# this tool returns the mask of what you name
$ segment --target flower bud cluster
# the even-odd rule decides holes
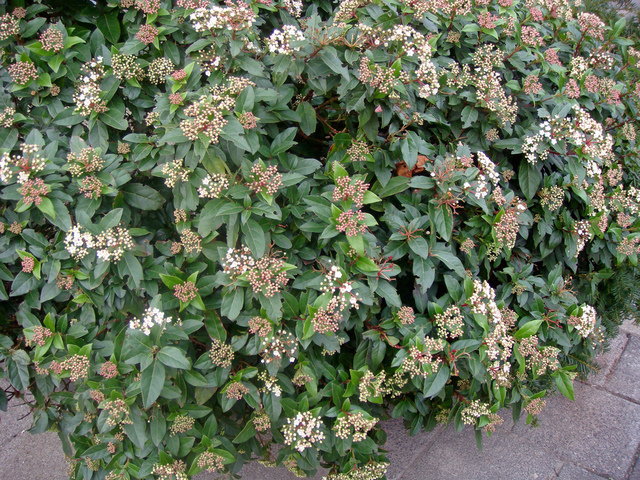
[[[187,281],[181,284],[178,284],[173,287],[174,291],[174,297],[178,298],[182,302],[186,303],[191,301],[195,299],[198,293],[198,289],[193,281]]]
[[[270,255],[255,261],[255,266],[250,269],[247,273],[247,278],[254,292],[260,292],[266,297],[271,297],[282,290],[289,280],[286,276],[285,263],[283,259]]]
[[[271,422],[269,416],[264,412],[256,414],[252,420],[254,424],[255,428],[258,432],[263,432],[267,430],[271,427]]]
[[[157,480],[188,480],[188,477],[186,473],[186,464],[181,460],[176,460],[173,464],[167,465],[163,465],[155,464],[153,467],[152,473],[157,476]],[[138,0],[139,3],[142,0]]]
[[[366,55],[361,58],[358,77],[363,84],[367,85],[392,98],[396,98],[399,96],[395,90],[396,81],[405,84],[411,82],[408,73],[403,71],[397,72],[395,68],[378,65],[374,63],[372,64]]]
[[[367,437],[367,433],[373,428],[378,421],[376,418],[367,418],[359,411],[355,413],[348,412],[338,418],[333,428],[336,432],[337,437],[345,440],[351,438],[353,442],[359,442],[363,440]]]
[[[194,427],[195,423],[195,419],[188,415],[177,415],[170,429],[170,435],[173,436],[180,433],[186,433]]]
[[[303,4],[302,0],[283,0],[282,4],[287,11],[295,18],[299,18],[302,14]]]
[[[415,320],[415,314],[413,308],[408,306],[402,306],[397,314],[399,320],[402,325],[407,325],[412,324]]]
[[[88,357],[84,355],[78,355],[76,354],[65,360],[61,363],[61,367],[65,370],[70,370],[70,380],[75,381],[87,377],[90,364]]]
[[[627,236],[620,242],[617,248],[617,252],[622,255],[628,256],[633,255],[637,255],[640,251],[640,237],[633,237]]]
[[[27,337],[27,344],[30,345],[33,343],[38,346],[44,346],[46,342],[46,339],[52,337],[53,333],[49,328],[44,327],[40,326],[36,326],[33,330],[33,334],[30,339]]]
[[[274,195],[277,193],[278,189],[282,187],[282,175],[277,172],[277,166],[271,166],[267,167],[258,163],[251,168],[251,179],[247,184],[247,186],[256,192],[263,192],[269,195]]]
[[[198,458],[197,464],[198,468],[205,470],[210,473],[214,473],[221,472],[224,468],[224,458],[221,456],[212,452],[204,451]]]
[[[117,365],[110,361],[106,361],[108,362],[103,363],[100,370],[100,375],[108,379],[115,378],[118,374]]]
[[[578,23],[583,34],[585,35],[589,35],[599,40],[603,40],[606,27],[605,23],[595,14],[586,12],[583,12],[578,15]]]
[[[14,120],[13,117],[15,113],[15,108],[11,107],[6,107],[0,114],[0,125],[5,128],[11,128]]]
[[[453,339],[463,335],[462,327],[464,323],[461,311],[457,306],[453,305],[448,308],[441,314],[437,314],[435,317],[434,322],[438,328],[438,335],[445,340],[448,337]]]
[[[39,39],[41,43],[43,49],[50,52],[58,52],[62,50],[64,46],[63,41],[63,35],[61,31],[53,27],[49,27],[48,29],[41,34]]]
[[[541,206],[546,207],[549,211],[553,212],[561,207],[564,199],[565,193],[561,187],[554,185],[555,186],[547,187],[543,188],[540,194],[541,198]]]
[[[136,35],[136,39],[148,45],[154,42],[159,32],[157,28],[152,25],[141,25]]]
[[[103,78],[105,74],[102,57],[98,57],[84,64],[75,86],[75,91],[73,99],[76,104],[75,112],[86,117],[93,112],[102,113],[108,111],[105,101],[100,98],[101,91],[100,86],[100,82]]]
[[[537,398],[530,401],[524,408],[527,413],[531,415],[537,415],[541,413],[543,409],[546,405],[546,401],[542,398]]]
[[[330,332],[336,332],[339,327],[339,323],[342,319],[343,315],[339,301],[336,297],[332,297],[328,305],[324,307],[319,308],[314,315],[311,321],[313,329],[316,333],[324,334]]]
[[[15,35],[18,35],[20,30],[19,17],[15,15],[15,9],[13,14],[5,14],[0,17],[0,41],[6,40],[10,38]]]
[[[371,462],[358,467],[354,467],[354,469],[347,473],[333,473],[321,479],[323,480],[379,480],[385,478],[388,468],[390,464],[386,462]]]
[[[50,187],[45,184],[44,180],[37,178],[35,180],[31,179],[26,180],[22,183],[22,187],[18,190],[22,197],[22,202],[27,206],[33,203],[37,206],[42,202],[42,198],[46,196],[50,191]]]
[[[282,430],[285,445],[292,445],[298,452],[302,452],[306,449],[312,447],[317,443],[321,442],[326,438],[321,429],[324,425],[319,417],[314,417],[311,412],[302,412],[297,414],[294,418],[287,419],[287,423]]]
[[[18,61],[8,67],[8,71],[13,81],[14,82],[20,85],[25,85],[29,83],[29,82],[38,78],[38,74],[37,69],[33,63],[29,62]]]
[[[120,226],[108,229],[96,236],[94,240],[94,246],[97,250],[96,254],[98,259],[101,259],[106,262],[111,260],[118,261],[120,260],[125,251],[131,250],[135,247],[135,243],[128,230]]]
[[[352,307],[358,310],[360,298],[357,292],[353,291],[353,282],[346,281],[341,281],[343,275],[342,271],[338,266],[334,265],[333,266],[329,260],[330,267],[326,270],[324,278],[321,283],[320,290],[326,293],[331,293],[333,297],[337,299],[339,309],[342,310]]]
[[[473,313],[485,315],[491,323],[498,324],[502,319],[502,315],[495,302],[495,291],[486,280],[482,282],[477,279],[473,281],[474,288],[472,296],[467,301],[470,306]]]
[[[219,102],[206,95],[202,95],[197,101],[185,109],[183,113],[192,119],[181,120],[180,127],[186,137],[193,141],[197,139],[201,132],[213,143],[217,143],[223,127],[227,124],[227,120],[223,116],[225,103]]]
[[[21,264],[22,268],[22,272],[27,273],[32,273],[35,266],[35,260],[31,257],[27,256],[22,260]]]
[[[475,425],[477,420],[483,415],[488,415],[491,413],[489,408],[489,404],[485,403],[480,400],[473,400],[461,410],[461,419],[464,424],[469,425]]]
[[[433,355],[434,352],[438,352],[442,350],[444,345],[442,340],[426,337],[423,344],[419,346],[411,346],[408,351],[408,355],[404,359],[400,369],[403,373],[407,373],[411,376],[417,376],[425,378],[429,375],[436,373],[442,363],[442,359],[438,356]]]
[[[367,402],[368,397],[378,397],[386,395],[390,393],[389,389],[385,388],[384,383],[385,385],[386,375],[383,369],[378,375],[374,376],[371,371],[367,370],[361,379],[358,385],[359,387],[359,402]]]
[[[149,335],[153,326],[160,325],[164,331],[167,323],[171,322],[171,317],[166,317],[162,311],[154,307],[148,307],[140,320],[136,318],[129,323],[129,328],[141,331],[144,335]]]
[[[533,336],[523,339],[519,346],[519,351],[527,360],[527,368],[532,370],[535,369],[539,375],[544,375],[547,369],[552,372],[558,369],[560,365],[557,357],[560,351],[558,348],[550,346],[546,347],[538,347],[539,339],[537,335],[533,335]]]
[[[336,223],[336,229],[340,232],[344,232],[347,236],[352,237],[365,233],[367,231],[367,227],[365,223],[365,214],[360,210],[355,211],[351,210],[347,210],[346,212],[342,212],[338,217]]]
[[[291,55],[295,52],[300,51],[302,47],[299,45],[292,45],[292,42],[301,42],[305,40],[304,33],[293,25],[283,25],[281,30],[279,29],[275,29],[266,41],[268,51],[273,54],[280,55]]]
[[[141,80],[145,77],[144,71],[140,65],[136,61],[137,57],[133,55],[113,54],[111,59],[112,73],[120,80],[128,80],[132,79]]]
[[[202,238],[195,232],[189,229],[184,229],[180,234],[181,241],[177,244],[184,249],[186,254],[197,253],[201,252],[202,248],[201,244]]]
[[[474,242],[471,238],[467,238],[461,243],[460,248],[461,251],[467,254],[469,254],[473,249],[476,246]]]
[[[358,179],[353,180],[348,176],[343,176],[335,179],[335,187],[333,193],[333,202],[349,201],[349,200],[353,202],[357,208],[362,207],[364,199],[364,194],[369,188],[369,184]]]
[[[249,333],[255,334],[262,338],[266,338],[272,333],[273,327],[271,323],[268,319],[261,317],[254,317],[248,321]]]
[[[239,121],[245,130],[250,130],[258,127],[257,121],[260,120],[251,112],[245,112],[240,114],[238,118]]]
[[[140,9],[147,15],[151,15],[157,13],[160,8],[160,0],[135,0],[135,4],[136,8]]]
[[[198,187],[198,194],[200,198],[219,198],[223,191],[229,187],[229,181],[224,175],[215,173],[208,175],[202,179],[202,183],[200,187]]]
[[[574,327],[583,338],[588,337],[594,330],[597,318],[595,308],[585,303],[582,307],[582,314],[580,317],[574,316],[569,316],[568,323]]]
[[[23,184],[29,178],[31,174],[39,172],[44,169],[46,160],[39,155],[40,146],[36,145],[23,144],[21,147],[22,155],[15,155],[11,156],[5,152],[0,159],[0,182],[9,183],[15,173],[18,173],[17,183]]]
[[[104,165],[104,161],[92,147],[85,147],[78,154],[71,152],[67,155],[67,162],[68,160],[67,168],[71,175],[76,177],[85,174],[101,170]]]
[[[312,377],[306,373],[304,373],[302,369],[298,369],[292,379],[292,383],[296,386],[299,387],[303,387],[308,383],[313,381]]]
[[[91,175],[92,176],[87,176],[79,180],[79,192],[87,198],[97,199],[101,196],[104,185],[100,179],[95,176]]]
[[[166,176],[165,181],[165,185],[170,188],[175,187],[176,183],[181,182],[187,182],[189,179],[190,170],[183,166],[183,159],[176,159],[171,162],[164,163],[162,170],[162,174]]]
[[[347,152],[352,161],[367,161],[367,155],[370,155],[371,149],[369,145],[364,141],[354,140],[353,139],[352,143]]]
[[[225,395],[228,399],[232,399],[238,401],[242,399],[245,394],[249,393],[249,389],[241,382],[236,381],[228,384],[224,391]]]
[[[281,329],[276,335],[265,347],[261,354],[262,356],[261,363],[268,364],[275,362],[276,364],[280,365],[284,359],[288,359],[289,363],[293,363],[298,350],[298,343],[296,337],[289,332]]]
[[[154,84],[164,83],[167,76],[171,75],[174,70],[174,65],[169,59],[163,57],[155,59],[151,62],[147,68],[147,73],[149,81]]]
[[[226,368],[230,367],[232,362],[234,358],[234,353],[232,348],[230,344],[223,343],[223,342],[217,339],[212,339],[211,341],[212,345],[210,350],[209,355],[214,365],[222,368]]]

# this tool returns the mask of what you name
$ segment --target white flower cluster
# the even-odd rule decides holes
[[[209,30],[215,30],[224,29],[232,31],[238,31],[250,28],[254,23],[256,16],[252,9],[245,2],[239,2],[237,5],[232,3],[229,6],[223,7],[216,5],[212,5],[208,8],[198,8],[190,15],[190,19],[193,23],[193,28],[198,32]]]
[[[298,413],[293,419],[287,419],[287,425],[284,426],[282,431],[285,441],[285,445],[292,445],[298,452],[302,452],[307,448],[312,447],[314,443],[318,443],[324,440],[325,436],[321,429],[323,425],[319,417],[314,417],[311,412]]]
[[[285,8],[293,17],[297,18],[301,17],[303,6],[302,0],[283,0],[283,5]]]
[[[480,282],[477,278],[473,283],[474,287],[473,294],[468,300],[468,302],[471,306],[471,312],[479,314],[486,315],[490,322],[496,324],[502,320],[502,315],[495,301],[495,291],[489,284],[487,281]]]
[[[281,30],[275,29],[267,41],[267,46],[270,53],[286,55],[291,55],[295,52],[300,50],[301,46],[292,46],[290,42],[299,41],[304,41],[305,37],[303,32],[292,25],[284,25]]]
[[[585,338],[589,336],[593,332],[596,322],[596,312],[595,308],[587,304],[582,306],[582,315],[579,317],[573,317],[573,321],[570,320],[570,322],[575,328],[582,337]]]
[[[224,268],[224,272],[236,277],[242,275],[255,266],[255,261],[251,255],[250,248],[243,246],[239,249],[229,248],[226,254],[223,265]]]
[[[144,335],[149,335],[152,327],[155,325],[162,325],[164,330],[166,323],[171,322],[171,317],[165,317],[164,313],[155,307],[148,307],[141,319],[135,319],[130,322],[129,328],[141,331]]]
[[[125,251],[133,249],[135,246],[133,239],[127,229],[119,226],[105,231],[94,237],[89,232],[83,231],[82,226],[76,225],[69,230],[66,235],[64,241],[66,249],[72,257],[78,261],[85,257],[89,253],[87,249],[96,249],[96,257],[105,261],[115,260],[119,260]]]
[[[202,179],[202,185],[198,189],[198,194],[200,198],[219,198],[223,190],[229,187],[229,182],[227,178],[223,175],[213,173],[215,174],[208,175]]]
[[[420,88],[418,93],[421,98],[429,98],[430,96],[437,95],[440,87],[437,72],[434,64],[431,60],[427,60],[422,62],[416,73],[418,81],[420,82]]]
[[[40,156],[39,152],[41,147],[38,145],[23,144],[21,147],[22,155],[17,155],[11,156],[5,152],[0,159],[0,181],[4,183],[9,183],[16,172],[18,173],[17,183],[24,184],[30,177],[32,173],[40,172],[44,169],[46,160]]]
[[[335,265],[331,265],[326,274],[324,279],[321,284],[321,289],[322,291],[336,296],[339,303],[340,309],[353,307],[357,310],[359,307],[360,296],[353,290],[353,282],[345,281],[341,281],[343,274],[340,268]]]
[[[586,220],[576,222],[575,228],[575,232],[577,236],[577,250],[575,256],[577,257],[584,248],[586,244],[593,236],[591,232],[590,223]]]
[[[76,225],[69,230],[66,235],[64,241],[66,249],[72,257],[73,257],[78,261],[85,257],[88,253],[87,249],[94,248],[94,243],[93,236],[87,232],[83,232],[82,226]]]
[[[277,397],[281,397],[282,390],[278,382],[277,377],[269,375],[266,371],[261,371],[258,376],[258,380],[263,381],[265,386],[259,390],[262,392],[267,393],[273,393]]]

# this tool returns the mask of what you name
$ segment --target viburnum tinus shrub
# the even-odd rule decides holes
[[[385,477],[383,418],[402,417],[412,433],[443,423],[492,433],[507,408],[533,422],[554,388],[572,399],[577,365],[589,365],[608,335],[590,298],[622,268],[635,267],[640,249],[637,139],[640,51],[620,35],[624,21],[609,26],[577,5],[555,0],[450,0],[307,2],[296,0],[211,3],[203,0],[124,0],[120,1],[1,7],[0,254],[1,353],[11,395],[31,390],[36,432],[57,428],[70,460],[70,476],[77,479],[186,478],[201,471],[235,474],[251,458],[284,465],[302,476],[328,466],[330,479],[372,480]]]

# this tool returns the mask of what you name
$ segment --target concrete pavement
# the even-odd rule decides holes
[[[600,358],[601,371],[584,382],[575,382],[575,403],[557,395],[547,400],[547,405],[539,417],[539,428],[526,426],[523,420],[514,425],[507,410],[502,412],[506,420],[489,440],[485,438],[482,453],[477,450],[473,431],[468,430],[458,434],[442,427],[410,437],[405,434],[401,422],[396,420],[386,422],[390,463],[388,480],[640,480],[640,328],[628,323],[623,326],[610,351]],[[29,435],[30,420],[26,407],[13,400],[7,412],[0,412],[0,480],[66,480],[66,465],[57,434]],[[241,474],[245,480],[292,480],[297,478],[284,468],[267,468],[255,462],[242,469]],[[213,480],[215,476],[200,473],[195,480]]]

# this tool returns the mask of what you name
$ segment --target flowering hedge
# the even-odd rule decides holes
[[[0,327],[0,357],[11,385],[7,393],[32,391],[36,433],[57,428],[69,458],[72,479],[183,479],[201,471],[236,473],[252,457],[287,466],[295,473],[308,476],[324,465],[333,480],[384,478],[385,469],[383,418],[402,417],[412,433],[446,423],[492,433],[505,407],[532,422],[554,388],[571,398],[576,366],[589,364],[607,336],[597,312],[586,300],[622,265],[635,265],[640,248],[637,130],[640,98],[640,50],[620,35],[625,21],[609,26],[577,5],[558,0],[347,0],[335,5],[328,1],[260,0],[211,4],[206,0],[120,0],[0,9],[0,182]]]

